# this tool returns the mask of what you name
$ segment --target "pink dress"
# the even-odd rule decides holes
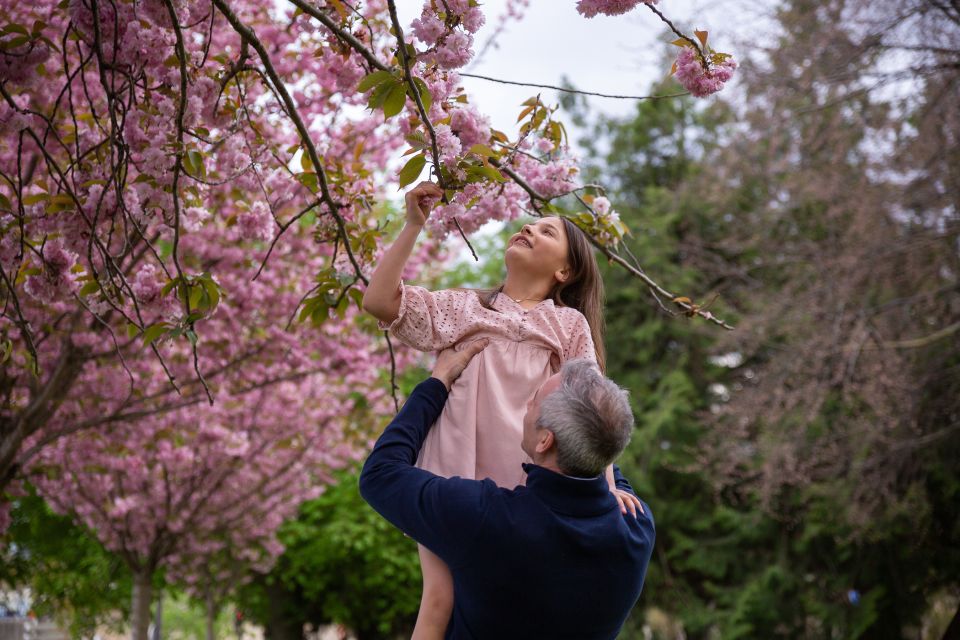
[[[596,358],[589,326],[584,316],[574,308],[555,306],[552,300],[546,300],[527,310],[504,294],[497,295],[491,309],[484,308],[476,291],[453,290],[429,291],[422,287],[401,285],[401,303],[398,317],[390,324],[380,324],[403,343],[422,351],[436,351],[455,345],[458,350],[474,340],[488,338],[491,342],[469,365],[453,385],[442,414],[428,435],[420,454],[418,466],[444,477],[458,476],[473,479],[491,478],[498,486],[511,488],[526,483],[521,463],[529,460],[521,449],[522,423],[528,401],[543,382],[557,371],[563,361],[579,357]]]

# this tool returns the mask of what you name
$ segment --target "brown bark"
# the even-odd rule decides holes
[[[18,469],[17,460],[23,441],[42,428],[51,418],[82,370],[86,359],[86,351],[75,346],[67,341],[64,345],[61,355],[53,371],[45,382],[31,394],[30,402],[24,410],[12,416],[0,418],[0,494],[15,477]]]
[[[942,636],[942,640],[960,640],[960,608],[959,606],[950,623]]]
[[[147,571],[134,572],[133,583],[131,617],[131,640],[149,640],[148,634],[150,619],[150,607],[152,596],[151,574]]]

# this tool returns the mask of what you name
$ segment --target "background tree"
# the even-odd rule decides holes
[[[270,573],[243,590],[241,606],[249,618],[266,626],[272,638],[286,637],[271,618],[279,606],[284,609],[285,622],[300,630],[305,623],[316,625],[338,623],[350,628],[359,639],[394,638],[411,633],[419,604],[421,579],[415,543],[383,519],[364,502],[357,491],[358,469],[351,469],[336,473],[337,483],[328,487],[322,496],[302,505],[298,517],[285,524],[278,534],[286,549]]]
[[[31,609],[38,615],[54,617],[73,636],[91,636],[97,628],[119,626],[129,609],[132,580],[127,566],[114,554],[105,549],[90,531],[74,523],[71,518],[53,513],[45,502],[31,488],[26,494],[19,497],[11,514],[11,523],[3,538],[3,551],[0,555],[0,587],[7,593],[16,590],[29,589],[32,599]]]
[[[944,4],[788,3],[778,13],[778,45],[744,64],[744,102],[702,110],[681,102],[640,104],[635,119],[603,120],[591,129],[589,180],[600,178],[634,235],[624,240],[643,263],[694,293],[699,303],[721,294],[714,307],[738,326],[728,334],[705,333],[672,319],[607,272],[610,374],[627,383],[637,405],[638,429],[624,465],[658,517],[658,544],[644,597],[631,625],[669,627],[660,612],[681,623],[686,637],[901,637],[915,633],[921,618],[945,593],[956,593],[957,487],[957,421],[956,278],[958,209],[951,190],[958,149],[953,129],[956,95],[957,16]],[[937,34],[930,42],[913,39],[928,26]],[[900,91],[877,91],[896,82]]]

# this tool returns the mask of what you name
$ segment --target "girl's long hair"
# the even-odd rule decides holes
[[[588,323],[595,348],[596,359],[601,371],[605,373],[604,319],[602,313],[604,301],[604,287],[595,255],[585,233],[573,223],[566,218],[558,216],[563,223],[568,240],[568,258],[572,272],[566,282],[557,284],[548,297],[552,299],[555,305],[575,308],[584,315]],[[478,293],[484,306],[490,308],[497,295],[502,291],[503,285],[491,290],[479,290]]]

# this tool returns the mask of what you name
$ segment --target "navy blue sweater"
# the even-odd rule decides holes
[[[377,442],[360,476],[360,491],[365,500],[385,518],[445,561],[451,569],[454,585],[454,608],[446,639],[506,640],[511,638],[592,640],[615,638],[639,596],[654,543],[654,523],[648,506],[644,505],[645,514],[623,515],[603,476],[589,479],[570,478],[535,465],[526,465],[527,484],[511,490],[499,488],[489,478],[481,481],[440,477],[413,466],[428,431],[440,414],[448,394],[444,384],[433,377],[419,384]],[[629,482],[614,468],[618,487],[632,492]]]

